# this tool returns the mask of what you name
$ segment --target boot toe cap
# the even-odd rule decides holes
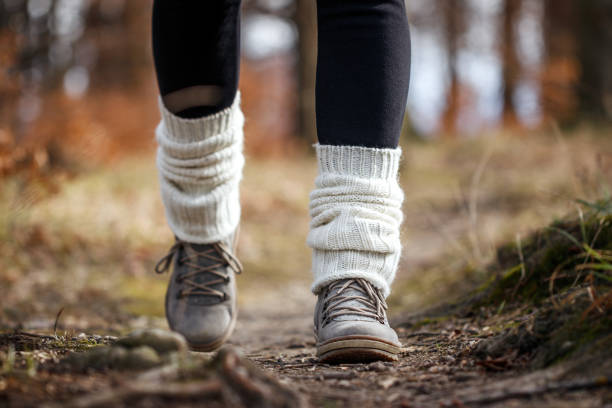
[[[389,326],[378,322],[357,320],[351,320],[349,321],[333,321],[321,329],[318,334],[318,343],[323,343],[353,336],[373,338],[393,344],[397,346],[401,346],[396,332]]]
[[[219,306],[221,307],[206,307],[206,313],[202,313],[202,309],[191,313],[186,313],[180,317],[176,316],[173,319],[169,314],[168,321],[171,329],[183,335],[192,348],[197,349],[217,348],[229,336],[234,324],[234,320],[230,312],[227,307]]]

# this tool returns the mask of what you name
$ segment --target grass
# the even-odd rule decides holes
[[[167,276],[157,276],[151,271],[156,261],[166,252],[172,241],[159,196],[153,157],[149,153],[92,169],[73,179],[59,181],[60,191],[49,196],[43,186],[11,179],[0,185],[0,296],[5,300],[0,311],[0,327],[50,328],[60,307],[66,307],[61,327],[90,328],[119,331],[142,317],[163,324],[163,298]],[[405,193],[403,236],[404,251],[390,303],[393,311],[415,310],[440,300],[447,300],[487,277],[486,266],[498,256],[494,247],[519,235],[525,257],[532,252],[528,232],[575,209],[575,196],[590,199],[601,194],[603,182],[611,172],[612,143],[587,134],[577,134],[560,144],[553,136],[539,135],[521,140],[492,135],[483,139],[405,144],[401,178]],[[295,283],[307,289],[310,279],[310,252],[305,243],[308,226],[308,194],[313,185],[316,168],[312,155],[269,160],[248,157],[241,191],[243,214],[238,252],[246,271],[238,280],[242,307],[257,301],[263,296],[276,296],[285,284]],[[521,275],[522,268],[514,269],[520,261],[506,267],[509,281]],[[607,252],[600,253],[608,263]]]
[[[577,197],[592,201],[607,194],[608,189],[607,180],[612,179],[612,144],[597,135],[579,132],[560,141],[556,136],[543,134],[517,139],[502,137],[406,146],[402,178],[406,193],[404,235],[404,249],[399,277],[389,303],[395,308],[416,310],[441,301],[456,299],[479,282],[487,281],[489,275],[488,266],[498,261],[497,246],[504,245],[514,249],[529,245],[528,235],[556,219],[561,219],[567,214],[576,213]],[[513,275],[523,273],[520,259],[512,264],[503,266],[502,270]]]
[[[612,266],[609,262],[612,245],[612,215],[595,209],[598,205],[608,205],[609,199],[592,205],[586,202],[582,202],[587,211],[579,210],[579,217],[571,217],[555,221],[551,226],[535,232],[522,245],[510,244],[501,247],[497,255],[498,263],[494,267],[501,271],[496,280],[485,287],[485,295],[482,299],[483,304],[517,300],[536,303],[581,285],[592,285],[592,290],[604,288],[612,283]]]
[[[609,210],[612,206],[610,198],[594,202],[580,200],[577,213],[553,221],[550,226],[536,229],[522,241],[511,241],[499,248],[496,259],[487,268],[489,279],[470,295],[458,303],[440,309],[435,316],[442,319],[457,315],[475,317],[492,330],[491,337],[478,344],[474,352],[478,357],[506,358],[514,353],[527,356],[532,368],[541,368],[560,363],[566,363],[578,366],[596,358],[608,362],[612,357],[612,263],[612,214]]]
[[[1,294],[6,301],[0,309],[0,326],[11,327],[18,325],[33,328],[49,327],[56,311],[65,306],[67,310],[61,322],[67,326],[88,327],[112,327],[113,320],[121,327],[132,316],[163,317],[163,300],[167,277],[153,274],[153,265],[168,249],[174,238],[167,227],[158,191],[154,161],[148,156],[124,161],[107,168],[100,168],[64,183],[59,193],[35,202],[26,198],[29,194],[19,194],[17,181],[3,185],[0,203],[8,215],[3,219],[0,267]],[[308,226],[307,208],[308,194],[314,175],[314,162],[309,158],[298,159],[275,166],[253,159],[246,168],[242,192],[244,222],[241,228],[239,253],[246,270],[239,280],[243,301],[256,298],[267,284],[285,282],[298,279],[308,286],[310,253],[304,244]],[[277,177],[280,168],[285,177]]]

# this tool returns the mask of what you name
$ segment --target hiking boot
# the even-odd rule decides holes
[[[388,361],[397,361],[401,346],[396,333],[389,325],[386,315],[387,305],[380,291],[367,281],[363,279],[354,278],[338,280],[331,283],[319,294],[315,310],[315,334],[317,342],[317,355],[321,363],[361,363],[379,360]]]
[[[235,274],[241,273],[243,267],[233,254],[232,238],[225,241],[209,244],[191,244],[177,238],[169,253],[159,261],[155,268],[156,273],[165,273],[173,263],[173,271],[169,281],[165,302],[166,317],[170,328],[184,336],[193,351],[212,351],[220,347],[230,336],[234,328],[237,316]]]

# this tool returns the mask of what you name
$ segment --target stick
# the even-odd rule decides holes
[[[177,383],[169,383],[162,386],[158,383],[149,383],[139,382],[128,384],[121,388],[114,390],[109,390],[96,395],[78,398],[68,402],[65,406],[76,408],[89,408],[115,406],[128,399],[147,396],[173,398],[187,399],[192,398],[221,398],[221,393],[222,385],[219,380],[216,379],[203,382],[183,384]],[[49,408],[54,407],[52,404]]]
[[[584,380],[580,380],[572,382],[562,382],[547,384],[543,386],[531,389],[523,390],[518,389],[499,394],[482,397],[463,400],[462,403],[467,405],[472,404],[478,404],[485,405],[499,402],[511,399],[528,398],[546,393],[561,391],[570,391],[592,389],[609,386],[612,384],[612,377],[608,376],[601,376],[595,378]]]

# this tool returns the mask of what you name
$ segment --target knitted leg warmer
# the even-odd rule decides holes
[[[383,291],[383,296],[388,296],[397,267],[401,251],[399,227],[403,217],[402,209],[403,193],[398,183],[398,170],[401,148],[385,149],[351,146],[315,145],[318,161],[318,176],[315,181],[315,188],[310,195],[310,207],[311,222],[307,243],[313,249],[312,264],[314,279],[312,290],[315,294],[334,280],[349,278],[364,278]]]
[[[226,238],[234,232],[238,225],[240,217],[239,188],[244,163],[243,150],[243,129],[244,117],[240,108],[240,95],[237,94],[233,104],[228,108],[215,114],[195,119],[187,119],[176,116],[165,108],[161,99],[159,103],[162,120],[156,130],[156,139],[158,143],[157,160],[162,199],[165,208],[167,221],[171,229],[178,238],[187,242],[203,244],[217,242]]]

